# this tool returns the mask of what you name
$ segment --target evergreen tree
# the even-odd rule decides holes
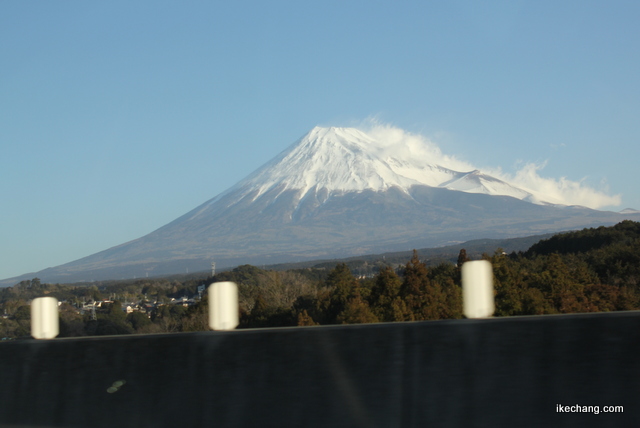
[[[374,323],[379,321],[378,317],[373,312],[365,300],[364,300],[358,295],[348,300],[343,311],[339,313],[336,319],[338,323],[347,324]]]
[[[339,263],[329,274],[325,282],[326,287],[330,289],[330,295],[329,304],[327,310],[327,320],[329,324],[337,323],[337,316],[344,311],[348,301],[352,298],[359,295],[357,280],[353,276],[345,263]]]
[[[375,279],[375,283],[371,291],[369,298],[370,305],[373,312],[379,320],[384,322],[401,321],[402,317],[394,308],[392,304],[398,297],[402,282],[395,272],[390,266],[385,266],[378,274]]]
[[[404,280],[400,291],[400,295],[405,302],[408,313],[404,314],[404,320],[432,320],[441,319],[446,299],[442,292],[440,285],[429,280],[429,273],[425,263],[420,262],[417,251],[414,249],[412,259],[406,264]]]
[[[457,266],[459,270],[465,262],[469,261],[469,259],[468,257],[465,249],[461,249],[459,253],[457,261]]]

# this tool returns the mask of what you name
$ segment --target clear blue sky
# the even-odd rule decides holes
[[[637,167],[640,155],[640,1],[447,1],[271,1],[108,1],[2,1],[0,9],[0,279],[62,264],[147,234],[222,192],[318,125],[352,126],[370,118],[428,137],[446,153],[482,168],[498,168],[512,175],[526,163],[545,164],[539,175],[558,180],[562,177],[611,195],[621,195],[621,204],[607,209],[640,208]]]

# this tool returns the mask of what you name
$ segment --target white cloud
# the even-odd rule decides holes
[[[556,178],[547,178],[540,176],[539,171],[543,169],[546,164],[541,164],[527,163],[517,171],[515,175],[511,176],[504,174],[500,178],[533,193],[542,200],[550,202],[571,205],[580,205],[595,209],[607,206],[619,206],[621,203],[621,195],[610,195],[603,191],[597,190],[585,184],[585,179],[578,181],[569,180],[565,177]]]
[[[396,153],[400,150],[407,150],[412,157],[420,159],[427,159],[429,163],[439,165],[454,170],[467,172],[476,169],[474,166],[451,155],[444,154],[438,145],[426,137],[417,134],[413,134],[393,126],[379,123],[374,119],[370,119],[366,122],[368,126],[362,128],[368,135],[381,142],[385,142],[385,147],[391,154]]]
[[[413,157],[424,159],[428,159],[429,163],[436,164],[457,171],[465,172],[477,169],[531,193],[539,200],[555,204],[574,205],[579,205],[595,209],[610,206],[619,206],[621,202],[621,195],[610,195],[605,185],[605,190],[596,190],[585,183],[586,179],[575,181],[562,177],[557,179],[540,176],[540,172],[544,169],[546,163],[538,164],[519,161],[521,165],[515,174],[504,173],[499,166],[492,166],[485,168],[475,166],[452,155],[445,154],[436,143],[421,135],[412,134],[394,126],[380,123],[377,118],[370,118],[361,126],[362,130],[376,139],[387,143],[382,150],[408,150]]]

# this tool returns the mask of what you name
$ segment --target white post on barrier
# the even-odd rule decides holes
[[[208,289],[209,307],[209,325],[212,330],[233,330],[239,325],[238,296],[237,285],[233,282],[217,282],[210,285]]]
[[[36,339],[54,339],[59,333],[58,301],[53,297],[41,297],[33,300],[31,306],[31,335]]]
[[[493,284],[493,275],[491,263],[485,260],[464,262],[461,269],[463,300],[463,313],[468,318],[482,318],[491,317],[495,310],[495,304]]]

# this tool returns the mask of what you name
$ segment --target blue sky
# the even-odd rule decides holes
[[[565,179],[609,196],[620,195],[620,205],[602,208],[618,210],[628,207],[640,209],[637,169],[640,147],[640,3],[573,1],[436,2],[418,1],[222,1],[0,2],[0,279],[62,264],[147,234],[227,189],[317,125],[356,126],[370,118],[427,137],[444,152],[479,168],[497,169],[515,176],[525,165],[536,165],[538,176],[552,180]]]

